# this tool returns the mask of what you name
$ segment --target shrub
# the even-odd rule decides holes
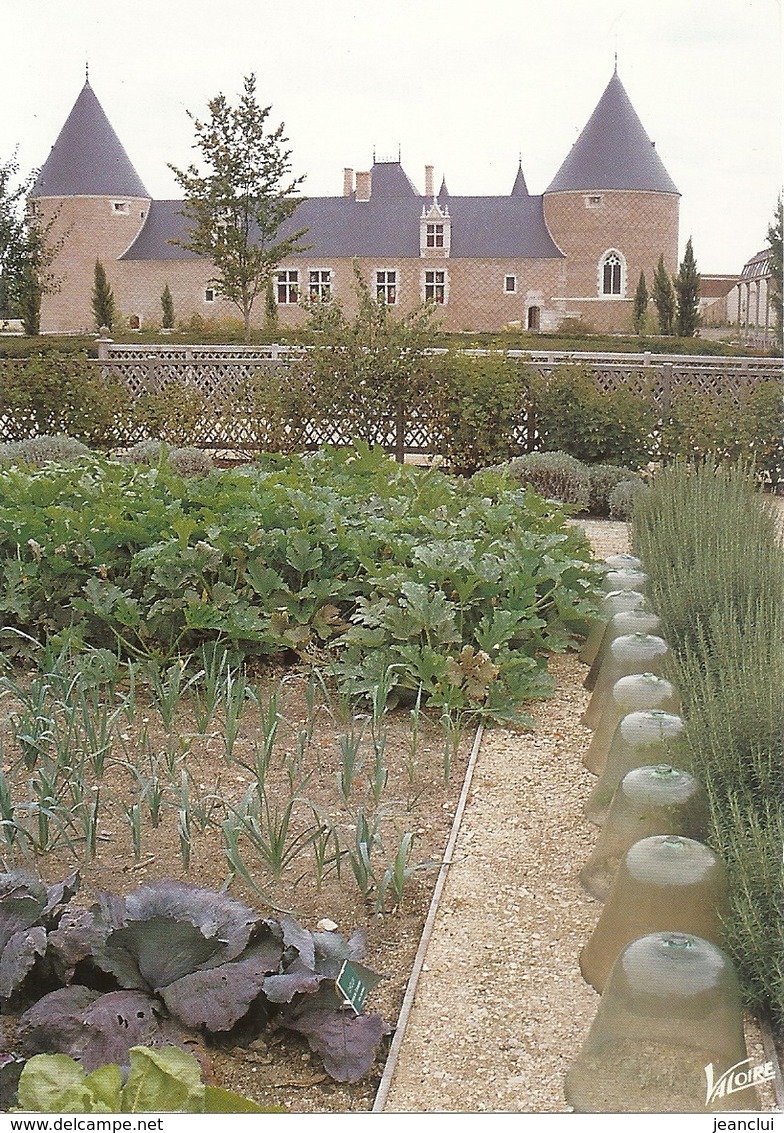
[[[0,444],[0,464],[23,463],[32,467],[41,468],[49,462],[66,462],[76,460],[90,453],[90,449],[81,442],[74,438],[63,435],[47,436],[43,435],[19,441]]]
[[[232,416],[241,415],[246,424],[248,444],[265,452],[291,453],[303,449],[307,439],[307,428],[314,411],[314,398],[299,368],[291,367],[282,371],[278,369],[271,372],[252,373],[238,394],[237,402],[226,407],[225,412]]]
[[[774,485],[781,479],[784,462],[784,401],[781,382],[765,381],[754,384],[740,405],[734,395],[727,393],[713,395],[690,391],[679,392],[673,399],[670,411],[662,429],[662,456],[669,460],[681,458],[696,460],[711,458],[727,461],[752,460],[758,472],[765,475]]]
[[[546,448],[564,451],[586,463],[608,463],[624,465],[637,469],[649,461],[654,415],[649,399],[627,389],[605,394],[597,388],[589,368],[583,365],[569,364],[555,368],[550,374],[533,378],[530,385],[530,394],[537,431]]]
[[[186,445],[198,431],[199,422],[208,410],[208,405],[201,393],[178,384],[173,384],[155,393],[143,395],[133,406],[134,423],[153,436],[173,445]]]
[[[24,362],[0,361],[0,417],[4,418],[5,435],[12,441],[38,435],[64,435],[81,440],[92,447],[109,448],[115,441],[118,429],[126,418],[130,403],[130,392],[116,380],[104,378],[99,368],[90,362],[84,353],[70,354],[57,351],[30,357]]]
[[[435,390],[432,401],[433,447],[457,473],[469,475],[481,468],[508,459],[520,450],[519,431],[523,422],[526,397],[526,372],[518,363],[498,355],[475,357],[450,353],[434,363]]]
[[[587,510],[590,500],[590,478],[587,468],[579,461],[563,451],[524,454],[499,466],[502,470],[523,485],[529,486],[540,496],[571,505],[578,511]]]
[[[696,467],[680,462],[660,473],[634,515],[633,543],[650,576],[653,600],[672,651],[675,676],[685,709],[688,766],[706,787],[711,809],[710,843],[727,864],[731,913],[723,925],[726,946],[736,964],[749,1009],[772,1017],[774,1024],[784,1024],[784,944],[782,940],[780,859],[784,822],[780,805],[782,720],[784,716],[784,606],[784,560],[777,537],[775,518],[744,467],[726,467],[710,461]]]
[[[780,381],[765,381],[754,384],[743,408],[740,424],[740,431],[746,454],[750,456],[757,471],[766,475],[774,486],[784,477],[784,392]]]
[[[605,464],[596,464],[587,466],[590,480],[590,502],[589,509],[592,514],[603,516],[609,515],[610,505],[609,499],[611,491],[622,481],[637,479],[636,473],[632,470],[621,466]]]
[[[183,476],[203,476],[209,474],[215,467],[212,458],[208,453],[194,447],[167,447],[163,442],[156,440],[148,440],[137,443],[119,458],[124,462],[152,466],[157,465],[166,460],[175,472]]]
[[[640,478],[621,480],[611,491],[608,498],[608,507],[610,519],[618,521],[630,521],[633,517],[635,509],[641,497],[649,491],[648,486]]]

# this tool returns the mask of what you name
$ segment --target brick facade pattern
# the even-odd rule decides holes
[[[581,317],[598,330],[631,330],[632,305],[640,274],[644,273],[650,294],[655,269],[661,254],[668,272],[674,276],[678,266],[679,199],[677,195],[658,192],[604,190],[593,194],[586,192],[568,192],[546,193],[544,197],[545,220],[554,239],[566,256],[566,286],[561,294],[568,316]],[[616,299],[601,298],[600,265],[603,257],[610,249],[619,252],[625,265],[621,295]]]
[[[565,258],[533,260],[452,258],[431,253],[415,259],[365,258],[356,262],[374,295],[377,271],[396,272],[396,312],[412,312],[425,299],[425,271],[445,271],[445,301],[438,305],[437,318],[443,330],[476,332],[496,331],[510,325],[524,329],[555,330],[564,317],[580,317],[599,330],[629,330],[632,302],[641,270],[651,287],[654,269],[661,254],[670,273],[677,271],[678,199],[674,194],[604,191],[600,206],[586,207],[586,193],[544,194],[545,220]],[[216,294],[208,298],[212,272],[207,260],[119,261],[139,231],[150,203],[147,199],[124,199],[128,210],[117,212],[112,198],[76,197],[40,202],[48,216],[59,208],[57,229],[68,235],[53,269],[61,282],[60,292],[43,297],[41,324],[45,332],[95,329],[91,305],[96,258],[103,262],[118,310],[118,326],[161,327],[161,296],[167,283],[172,293],[176,321],[186,323],[194,316],[216,324],[240,320],[239,310]],[[308,295],[310,271],[331,271],[331,290],[350,317],[356,311],[352,259],[309,259],[306,254],[283,261],[280,270],[298,270],[300,297]],[[625,266],[624,287],[620,298],[601,298],[600,261],[609,248],[621,253]],[[307,317],[301,302],[278,304],[278,322],[283,327],[301,326]],[[253,324],[263,325],[266,305],[261,295],[254,306]],[[508,288],[507,277],[514,277],[513,291]]]

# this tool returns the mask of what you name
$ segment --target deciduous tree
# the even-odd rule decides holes
[[[425,364],[428,349],[432,345],[436,314],[433,304],[423,305],[398,318],[383,299],[373,296],[356,260],[353,265],[357,314],[348,319],[338,299],[315,300],[307,305],[310,315],[308,326],[312,347],[298,365],[300,377],[312,392],[314,411],[325,419],[339,420],[352,439],[361,439],[373,444],[387,444],[391,435],[401,436],[399,419],[406,404],[416,404],[428,395],[428,370]]]
[[[218,292],[242,312],[246,341],[250,338],[251,315],[256,298],[265,294],[274,270],[286,256],[305,247],[300,243],[306,229],[282,236],[281,229],[293,215],[301,199],[295,194],[305,177],[291,177],[290,150],[285,149],[284,124],[271,131],[266,124],[272,107],[262,107],[257,100],[255,75],[244,78],[244,92],[236,107],[231,107],[222,93],[208,102],[209,121],[201,121],[189,112],[195,128],[195,147],[200,153],[207,170],[202,174],[194,163],[185,172],[169,165],[184,193],[183,212],[189,223],[188,238],[178,242],[185,248],[211,259],[216,273],[210,282]]]
[[[780,341],[784,322],[782,316],[782,297],[784,293],[783,270],[784,203],[780,195],[777,204],[773,221],[768,227],[767,239],[771,252],[771,264],[772,274],[770,299],[773,310],[775,323]]]
[[[52,234],[59,215],[59,210],[46,220],[36,201],[30,199],[29,194],[35,180],[35,172],[21,179],[16,155],[0,166],[0,297],[8,314],[14,314],[21,318],[26,334],[37,335],[40,329],[40,310],[43,295],[59,292],[62,281],[51,268],[69,233],[62,233],[54,240]]]
[[[677,334],[682,337],[692,337],[695,333],[699,324],[700,277],[693,252],[691,236],[687,243],[683,260],[680,265],[679,272],[675,282],[675,287],[677,295]]]

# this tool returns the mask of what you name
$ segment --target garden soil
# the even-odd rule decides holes
[[[599,998],[580,976],[578,957],[595,924],[600,906],[584,894],[576,880],[598,833],[581,814],[594,780],[580,762],[591,735],[579,721],[588,699],[583,684],[586,671],[573,653],[550,658],[555,694],[529,707],[536,731],[493,729],[463,739],[445,783],[441,742],[436,735],[424,735],[414,778],[406,764],[407,728],[389,722],[390,797],[405,802],[405,823],[416,835],[417,858],[433,864],[411,877],[398,909],[377,915],[351,883],[297,877],[280,902],[311,928],[329,919],[348,937],[360,925],[368,932],[367,964],[386,977],[370,995],[365,1011],[380,1013],[392,1026],[370,1074],[354,1085],[334,1082],[302,1038],[268,1028],[258,1037],[196,1048],[209,1079],[270,1106],[283,1106],[295,1113],[402,1112],[568,1112],[562,1082],[594,1018]],[[146,835],[140,854],[131,853],[122,818],[106,816],[94,861],[85,865],[77,904],[89,904],[99,889],[121,894],[162,876],[219,889],[227,877],[220,837],[210,828],[196,840],[187,867],[172,817]],[[229,798],[246,789],[248,775],[221,757],[222,735],[214,730],[206,736],[183,735],[182,759],[194,791],[205,790],[205,799]],[[626,525],[588,519],[582,522],[598,558],[629,549]],[[39,861],[40,873],[51,883],[72,872],[73,860],[55,853]],[[756,1063],[765,1061],[758,1032],[749,1020],[749,1053]],[[166,746],[152,712],[143,720],[151,745]],[[13,1049],[13,1017],[0,1018],[2,1049]],[[257,907],[255,896],[236,877],[230,892]],[[329,758],[324,758],[324,799],[335,792]],[[334,750],[335,735],[324,734],[325,751]],[[297,688],[297,674],[290,674],[286,688]],[[774,1099],[765,1097],[764,1108],[774,1108]]]

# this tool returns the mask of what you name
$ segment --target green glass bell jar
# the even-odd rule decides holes
[[[579,658],[581,662],[588,665],[592,664],[603,641],[608,622],[617,613],[628,610],[643,609],[648,609],[648,600],[642,592],[621,590],[611,592],[602,596],[599,603],[600,607],[600,613],[597,619],[593,622],[580,651]]]
[[[617,681],[606,701],[583,760],[584,766],[595,775],[601,774],[617,728],[623,718],[631,712],[652,709],[659,709],[675,714],[680,713],[681,703],[679,695],[671,682],[655,673],[646,672],[642,674],[632,674]]]
[[[716,854],[701,842],[678,835],[668,834],[649,837],[636,842],[625,854],[619,866],[597,924],[580,955],[580,968],[585,980],[601,994],[604,990],[612,966],[624,947],[639,937],[658,931],[675,931],[697,936],[721,947],[723,943],[722,919],[729,917],[729,902],[725,867]]]
[[[618,636],[611,642],[596,680],[594,688],[582,722],[588,727],[595,728],[600,718],[605,701],[610,697],[614,685],[622,676],[650,672],[661,675],[670,655],[669,646],[661,636],[647,633],[632,633]]]
[[[621,553],[608,556],[601,562],[600,568],[606,571],[630,569],[631,570],[642,570],[642,563],[639,558],[630,553]]]
[[[621,569],[609,570],[605,572],[601,583],[602,592],[608,593],[612,591],[625,589],[645,592],[649,576],[643,571],[638,569],[623,568]]]
[[[752,1080],[744,1036],[742,1002],[737,975],[729,957],[714,944],[696,936],[667,931],[645,935],[627,945],[613,965],[595,1017],[576,1060],[565,1076],[564,1091],[568,1104],[579,1113],[698,1113],[760,1109],[756,1090],[744,1080]]]
[[[604,901],[623,857],[638,840],[658,834],[677,834],[702,842],[707,839],[709,828],[709,807],[707,795],[701,783],[688,772],[666,764],[638,767],[624,776],[613,797],[606,820],[600,831],[591,856],[578,877],[585,892],[599,901]]]
[[[603,768],[585,805],[584,814],[594,825],[603,826],[615,793],[626,774],[636,768],[663,763],[677,764],[683,760],[675,758],[680,752],[684,738],[685,724],[682,716],[657,709],[629,713],[622,719],[617,727]]]
[[[641,633],[657,635],[661,625],[660,618],[655,613],[643,608],[618,611],[609,619],[599,648],[584,682],[584,687],[590,691],[594,689],[601,669],[605,662],[611,643],[619,636]]]

